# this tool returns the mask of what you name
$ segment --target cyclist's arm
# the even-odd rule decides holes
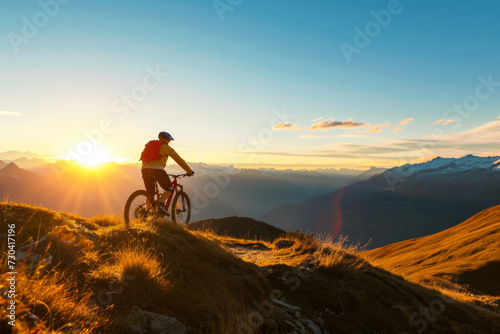
[[[166,155],[171,156],[173,160],[189,174],[193,173],[192,169],[189,166],[185,161],[186,160],[182,159],[174,149],[168,145],[162,145],[160,152],[161,155]]]

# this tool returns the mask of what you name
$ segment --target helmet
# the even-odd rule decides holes
[[[168,133],[163,131],[158,134],[158,139],[160,140],[164,140],[168,141],[173,140],[175,139]]]

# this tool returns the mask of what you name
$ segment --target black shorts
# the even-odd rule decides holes
[[[161,169],[141,169],[142,176],[146,190],[153,198],[155,191],[155,181],[165,190],[170,189],[172,185],[171,181],[165,170]]]

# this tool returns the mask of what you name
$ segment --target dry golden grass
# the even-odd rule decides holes
[[[129,312],[134,307],[175,318],[188,327],[188,333],[234,333],[243,320],[257,311],[255,304],[266,302],[277,291],[290,303],[299,307],[301,315],[323,322],[322,329],[332,333],[397,333],[404,331],[416,333],[419,328],[411,325],[410,316],[440,300],[445,300],[445,309],[428,326],[426,333],[442,333],[445,328],[447,333],[493,333],[500,330],[500,317],[487,310],[451,299],[444,299],[439,292],[405,280],[386,271],[372,266],[365,258],[359,256],[359,247],[346,244],[346,239],[319,241],[311,235],[290,233],[272,242],[221,237],[209,231],[192,232],[161,219],[127,229],[114,216],[97,217],[86,222],[80,216],[70,218],[57,213],[32,207],[5,205],[0,208],[0,225],[11,219],[17,219],[24,240],[36,239],[38,235],[72,219],[92,228],[99,239],[94,248],[88,248],[69,266],[53,265],[34,272],[23,271],[20,277],[23,305],[42,319],[41,333],[62,332],[69,326],[79,326],[89,333],[127,333],[134,320]],[[277,325],[273,330],[255,327],[249,333],[279,333],[288,331],[282,318],[276,318]],[[27,323],[20,321],[19,326],[24,329],[18,333],[27,333]],[[463,292],[451,289],[447,294],[461,296]],[[2,333],[6,322],[0,322]]]
[[[461,300],[467,301],[474,300],[473,296],[463,290],[470,289],[474,292],[500,295],[500,281],[493,278],[500,276],[500,205],[486,210],[472,217],[463,223],[442,232],[416,239],[400,242],[362,253],[363,257],[374,265],[381,267],[414,282],[442,290],[445,294],[450,288],[453,295]]]
[[[104,215],[102,216],[95,216],[89,219],[88,221],[97,225],[101,227],[114,226],[119,226],[123,224],[123,218],[116,215]]]
[[[24,310],[33,312],[42,322],[34,327],[42,333],[62,332],[71,329],[79,333],[93,333],[106,327],[109,320],[97,306],[90,301],[91,295],[88,291],[79,291],[72,281],[70,273],[53,271],[49,273],[43,270],[36,270],[28,271],[19,266],[16,277],[16,300],[18,304],[18,314]],[[22,320],[17,319],[16,326],[34,332],[33,326]],[[8,275],[0,275],[0,288],[2,287]],[[0,314],[6,310],[2,307]],[[4,329],[9,328],[2,324]],[[1,319],[6,319],[3,314]]]
[[[121,287],[113,300],[114,306],[112,331],[117,333],[125,331],[129,323],[127,313],[133,304],[142,309],[174,317],[180,321],[204,332],[216,332],[215,328],[231,328],[238,320],[237,315],[247,311],[249,307],[245,298],[262,296],[266,287],[266,281],[257,270],[236,257],[228,253],[218,245],[204,238],[195,236],[181,227],[160,219],[147,224],[129,229],[120,226],[106,225],[97,231],[101,239],[101,264],[89,276],[95,286],[103,288],[110,282]]]
[[[319,241],[311,235],[296,233],[289,233],[271,243],[260,240],[243,240],[216,235],[211,231],[204,231],[197,234],[215,242],[247,261],[270,269],[269,279],[276,285],[281,285],[284,292],[291,285],[298,290],[287,296],[287,301],[291,301],[305,310],[329,309],[338,314],[356,315],[355,318],[334,318],[327,329],[333,331],[349,333],[354,332],[353,323],[357,323],[359,332],[368,332],[375,327],[386,333],[421,331],[423,326],[415,326],[417,319],[421,324],[426,321],[426,333],[442,333],[445,327],[447,333],[494,333],[499,327],[491,323],[492,312],[487,309],[467,304],[476,300],[471,294],[456,288],[439,285],[428,285],[431,290],[375,267],[362,255],[365,247],[349,244],[346,238]],[[430,306],[443,306],[437,317],[432,316],[433,321],[428,321],[421,312]],[[456,318],[477,319],[468,325],[457,325]],[[284,277],[291,277],[287,283],[282,283]]]

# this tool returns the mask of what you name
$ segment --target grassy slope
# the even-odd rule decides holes
[[[159,223],[155,226],[142,226],[132,229],[114,225],[117,221],[112,217],[103,217],[88,221],[71,215],[84,223],[95,232],[101,241],[92,249],[85,249],[82,256],[70,266],[49,267],[39,273],[23,273],[19,279],[21,299],[30,309],[37,309],[35,301],[42,298],[51,310],[63,309],[62,305],[76,303],[87,293],[98,299],[89,303],[102,309],[112,306],[104,316],[110,323],[102,325],[94,323],[90,332],[99,330],[121,333],[128,324],[128,312],[134,305],[144,310],[169,315],[189,326],[193,332],[210,332],[213,328],[222,329],[234,328],[236,319],[230,315],[246,312],[249,307],[244,301],[263,298],[269,284],[257,268],[239,259],[208,240],[196,237],[180,227]],[[40,208],[0,204],[0,219],[3,229],[5,224],[15,222],[18,228],[17,246],[27,239],[34,239],[47,233],[55,226],[67,224],[61,214]],[[79,323],[85,320],[76,314],[71,318],[60,312],[52,312],[51,319],[46,310],[37,310],[49,326],[53,318],[66,319],[52,325],[59,329],[63,322],[72,321]],[[69,292],[65,295],[45,295],[41,286],[54,284]],[[58,249],[49,249],[52,254]],[[34,285],[27,282],[39,281]],[[5,247],[3,239],[0,244]]]
[[[454,227],[432,235],[391,244],[380,248],[368,251],[364,254],[371,263],[397,274],[417,283],[451,285],[455,283],[467,284],[472,292],[500,296],[500,206],[496,206],[479,213],[462,223]]]
[[[300,314],[330,333],[416,333],[425,329],[427,333],[494,333],[500,331],[500,316],[480,307],[450,299],[437,291],[412,283],[381,269],[374,267],[357,255],[353,249],[343,248],[341,244],[320,243],[311,236],[293,233],[272,242],[234,239],[214,235],[207,232],[191,232],[161,221],[131,229],[122,228],[118,219],[111,217],[98,217],[88,220],[33,207],[0,204],[0,221],[3,230],[5,224],[17,222],[19,243],[50,231],[54,226],[67,224],[70,219],[86,226],[89,234],[97,235],[100,241],[93,247],[84,248],[82,256],[69,265],[48,266],[37,271],[19,270],[18,287],[20,305],[41,318],[43,331],[54,330],[62,332],[65,326],[81,327],[76,332],[100,333],[127,333],[126,327],[137,320],[128,317],[133,305],[145,310],[174,317],[187,326],[190,333],[284,333],[291,331],[283,311],[286,307],[277,306],[270,298],[283,300],[300,308]],[[17,323],[21,334],[28,323],[22,319]],[[0,322],[0,332],[7,333],[10,328],[4,322]],[[51,253],[57,252],[57,248],[50,248]],[[292,311],[294,317],[298,318],[297,311]]]

